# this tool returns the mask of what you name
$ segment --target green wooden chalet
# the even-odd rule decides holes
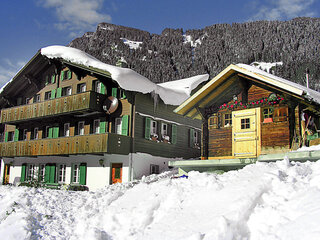
[[[161,84],[155,84],[132,70],[108,65],[77,49],[60,46],[51,46],[40,50],[0,91],[0,124],[1,140],[0,144],[1,168],[1,177],[4,184],[36,181],[49,186],[59,186],[64,184],[85,185],[91,189],[95,189],[114,183],[125,182],[168,169],[168,161],[176,158],[185,159],[200,157],[200,139],[201,121],[183,117],[173,112],[174,108],[187,98],[192,90],[209,78],[205,75]]]

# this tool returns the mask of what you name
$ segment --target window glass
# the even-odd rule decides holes
[[[73,183],[79,183],[80,170],[79,165],[80,164],[74,164],[73,169]]]
[[[84,135],[84,121],[82,121],[78,123],[78,135]]]
[[[157,165],[151,164],[150,167],[150,174],[159,174],[159,165]]]
[[[63,183],[65,182],[66,172],[66,165],[64,164],[60,164],[59,166],[58,181]]]
[[[33,164],[28,164],[27,176],[27,180],[30,181],[32,181],[36,179],[36,166]]]
[[[71,86],[67,86],[67,87],[62,88],[62,96],[68,96],[72,95],[72,87]]]
[[[39,139],[39,130],[36,126],[36,128],[34,128],[34,139]]]
[[[51,99],[51,91],[47,91],[49,92],[45,92],[45,100],[47,100]]]
[[[96,119],[95,121],[94,119],[93,126],[93,133],[97,134],[100,133],[100,119]]]
[[[70,136],[70,123],[65,123],[64,126],[64,136],[66,137]]]
[[[115,133],[120,134],[122,133],[122,118],[116,118],[115,121]]]
[[[87,91],[86,90],[86,84],[84,83],[80,84],[78,84],[78,87],[77,92],[80,93]]]
[[[167,135],[168,131],[168,125],[166,123],[162,123],[161,126],[161,135],[163,136],[167,136],[168,134]]]
[[[11,131],[9,132],[8,133],[8,142],[13,141],[14,141],[14,133],[15,132]]]
[[[23,140],[27,140],[27,134],[28,130],[26,129],[24,129],[23,132]]]
[[[45,164],[40,164],[39,167],[39,181],[44,181],[45,173]]]
[[[151,130],[150,128],[151,132],[150,130],[151,135],[156,135],[157,133],[157,122],[153,120],[151,120]]]
[[[271,108],[265,108],[267,109],[263,109],[264,120],[266,118],[272,118],[273,116],[273,109]]]
[[[243,118],[245,119],[241,119],[241,129],[249,129],[250,127],[250,118]]]
[[[231,126],[232,126],[232,114],[231,113],[227,113],[225,114],[224,115],[224,127]]]

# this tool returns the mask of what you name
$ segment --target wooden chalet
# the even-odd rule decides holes
[[[242,64],[230,65],[175,109],[176,113],[196,119],[202,120],[202,160],[218,160],[225,163],[245,163],[247,158],[255,161],[261,155],[287,152],[303,145],[311,145],[320,143],[319,139],[320,93],[289,81],[275,76],[252,66]],[[203,161],[210,166],[214,166],[214,161]]]
[[[78,54],[94,62],[96,67],[85,65],[81,61],[71,60],[65,57],[71,48],[59,47],[60,54],[55,57],[45,55],[40,50],[0,92],[0,106],[1,110],[0,121],[1,140],[0,144],[1,168],[1,175],[3,184],[37,181],[50,186],[59,186],[63,184],[85,185],[92,189],[119,182],[124,182],[162,171],[168,168],[168,160],[175,158],[182,158],[186,159],[200,157],[200,141],[201,121],[183,117],[172,112],[175,107],[164,103],[163,99],[154,92],[146,92],[144,84],[151,86],[156,85],[129,69],[124,69],[107,65],[76,49],[72,49],[72,53]],[[126,88],[124,82],[129,80],[125,78],[136,77],[139,81],[133,84],[136,90]],[[118,78],[113,77],[112,70],[117,73]],[[112,71],[106,71],[103,67],[109,67]]]

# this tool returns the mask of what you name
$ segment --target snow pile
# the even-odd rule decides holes
[[[130,69],[126,68],[122,68],[103,63],[97,59],[90,55],[78,49],[73,48],[69,47],[59,46],[49,46],[41,49],[41,54],[49,58],[61,58],[67,61],[82,65],[99,69],[111,73],[111,78],[118,83],[120,87],[126,90],[139,92],[144,93],[149,93],[154,92],[158,94],[164,102],[166,104],[175,105],[179,105],[191,95],[186,96],[187,91],[183,90],[182,92],[180,84],[177,89],[175,85],[165,86],[158,85],[134,71]],[[203,81],[208,80],[208,75],[201,75],[200,77],[186,79],[180,80],[184,82],[183,86],[195,87]],[[207,78],[203,77],[207,76]]]
[[[128,45],[130,49],[134,49],[134,50],[138,49],[143,42],[129,40],[125,38],[120,38],[123,42],[124,44]]]
[[[253,66],[248,65],[244,64],[237,64],[237,66],[252,72],[258,74],[272,79],[281,83],[283,83],[301,90],[306,94],[306,97],[315,102],[319,104],[320,104],[320,93],[316,91],[309,88],[307,88],[301,85],[285,79],[266,72]]]
[[[0,186],[0,233],[1,239],[122,239],[156,239],[222,240],[245,239],[280,239],[284,240],[307,239],[320,239],[320,162],[292,163],[286,160],[274,163],[260,163],[250,165],[239,171],[231,171],[221,175],[205,173],[191,172],[188,179],[184,178],[171,179],[169,173],[156,176],[155,175],[133,183],[113,185],[95,192],[72,192],[42,189],[34,189],[23,187]]]
[[[276,62],[272,63],[268,62],[254,62],[250,64],[250,65],[263,70],[269,73],[274,73],[272,72],[271,71],[273,67],[284,65],[283,64],[283,62]]]

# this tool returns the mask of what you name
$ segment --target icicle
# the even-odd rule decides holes
[[[153,91],[151,93],[151,97],[153,98],[154,106],[154,112],[156,112],[156,108],[159,101],[159,95],[157,94]]]

